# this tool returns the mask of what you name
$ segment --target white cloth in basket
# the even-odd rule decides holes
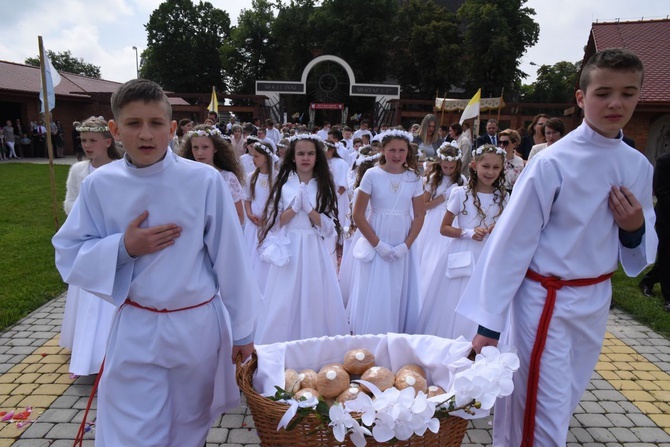
[[[471,343],[461,337],[457,341],[428,335],[414,335],[390,333],[385,335],[370,335],[321,337],[266,345],[257,345],[258,367],[253,380],[254,387],[259,394],[266,396],[274,395],[276,391],[275,386],[284,387],[284,371],[288,368],[299,370],[311,368],[318,372],[321,367],[329,363],[343,363],[344,355],[351,349],[364,348],[375,354],[376,364],[387,367],[395,372],[406,364],[413,363],[422,365],[426,371],[428,383],[440,386],[447,391],[451,390],[455,373],[470,367],[472,362],[466,358],[472,348]]]

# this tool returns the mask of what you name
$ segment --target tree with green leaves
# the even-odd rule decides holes
[[[578,76],[581,65],[581,61],[575,62],[561,61],[553,65],[543,65],[538,69],[536,82],[524,87],[522,100],[525,102],[544,103],[569,103],[573,101]]]
[[[397,79],[403,91],[420,93],[431,98],[437,91],[448,92],[452,85],[459,84],[462,79],[459,24],[454,14],[431,0],[409,0],[402,5],[398,11],[395,29],[400,30],[396,38],[392,57],[393,61],[390,71]]]
[[[267,0],[252,0],[252,9],[243,9],[238,19],[238,25],[231,32],[231,39],[225,42],[221,48],[221,55],[223,67],[228,76],[228,89],[237,93],[255,93],[255,80],[268,78],[268,72],[279,63],[275,42],[271,34],[271,29],[275,19],[272,6]]]
[[[369,0],[364,2],[357,0],[323,0],[320,8],[316,8],[310,19],[309,26],[316,31],[316,46],[325,54],[332,54],[346,60],[353,69],[357,83],[375,83],[385,81],[387,77],[390,51],[396,47],[397,30],[390,26],[394,21],[398,8],[398,0]]]
[[[314,58],[314,51],[318,45],[318,34],[310,19],[315,9],[315,0],[290,0],[289,4],[278,3],[278,12],[272,26],[272,38],[282,62],[271,68],[271,75],[276,79],[298,80],[307,64]]]
[[[230,19],[228,13],[215,7],[209,2],[200,2],[195,4],[190,0],[166,0],[152,13],[145,27],[148,34],[147,48],[142,54],[144,61],[141,71],[141,76],[152,80],[162,85],[165,89],[180,92],[209,92],[214,85],[219,90],[224,90],[224,75],[219,50],[229,37],[230,29]]]
[[[467,91],[473,92],[482,87],[482,96],[499,96],[502,89],[511,94],[525,75],[519,68],[520,60],[526,49],[537,42],[539,34],[539,25],[531,18],[535,13],[534,9],[523,6],[528,0],[466,0],[456,15],[464,25],[462,52],[461,56],[466,76],[465,86]]]
[[[69,50],[63,52],[55,53],[51,50],[47,50],[47,54],[51,62],[56,70],[94,78],[101,78],[100,67],[86,62],[81,58],[74,57]],[[35,57],[30,57],[25,59],[25,64],[35,66],[40,66],[40,61],[39,56]]]

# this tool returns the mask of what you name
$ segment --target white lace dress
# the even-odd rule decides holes
[[[243,231],[245,240],[249,249],[251,265],[259,285],[260,291],[264,290],[269,270],[270,264],[261,260],[258,245],[258,227],[247,218],[245,224]],[[258,218],[262,216],[264,208],[270,192],[269,183],[268,179],[270,175],[259,173],[255,183],[253,200],[251,193],[251,178],[253,174],[248,175],[245,187],[246,191],[246,201],[250,201],[251,213]]]

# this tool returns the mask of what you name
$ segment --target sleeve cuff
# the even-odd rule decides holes
[[[630,249],[638,247],[641,243],[645,232],[645,228],[646,226],[644,222],[643,225],[637,230],[632,232],[628,232],[619,228],[619,240],[623,246]]]
[[[479,324],[477,332],[478,334],[488,338],[493,338],[491,339],[499,340],[500,336],[500,332],[497,332],[484,327],[480,325]]]
[[[137,257],[132,257],[127,251],[124,240],[125,240],[125,235],[120,238],[118,250],[118,264],[120,265],[128,263],[137,259]]]
[[[234,346],[241,346],[246,345],[252,342],[254,338],[254,332],[251,333],[251,334],[244,338],[239,340],[234,340],[233,343]]]

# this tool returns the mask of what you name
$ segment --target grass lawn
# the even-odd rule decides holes
[[[54,265],[54,251],[50,241],[55,231],[48,165],[21,163],[2,163],[0,167],[0,202],[2,211],[0,217],[0,330],[14,323],[58,295],[66,289]],[[61,225],[65,217],[62,207],[65,193],[65,184],[69,166],[55,165],[56,198],[58,206],[58,220]]]
[[[0,218],[0,330],[6,328],[58,295],[66,289],[54,265],[54,251],[50,241],[55,231],[52,207],[48,165],[22,163],[0,164],[0,185],[2,210]],[[639,279],[626,277],[620,269],[613,278],[613,299],[614,305],[630,314],[639,321],[670,339],[670,314],[663,311],[658,284],[655,289],[658,296],[652,300],[643,296],[637,286]],[[69,166],[55,165],[58,214],[59,224],[66,219],[61,207],[65,192],[65,183]]]

